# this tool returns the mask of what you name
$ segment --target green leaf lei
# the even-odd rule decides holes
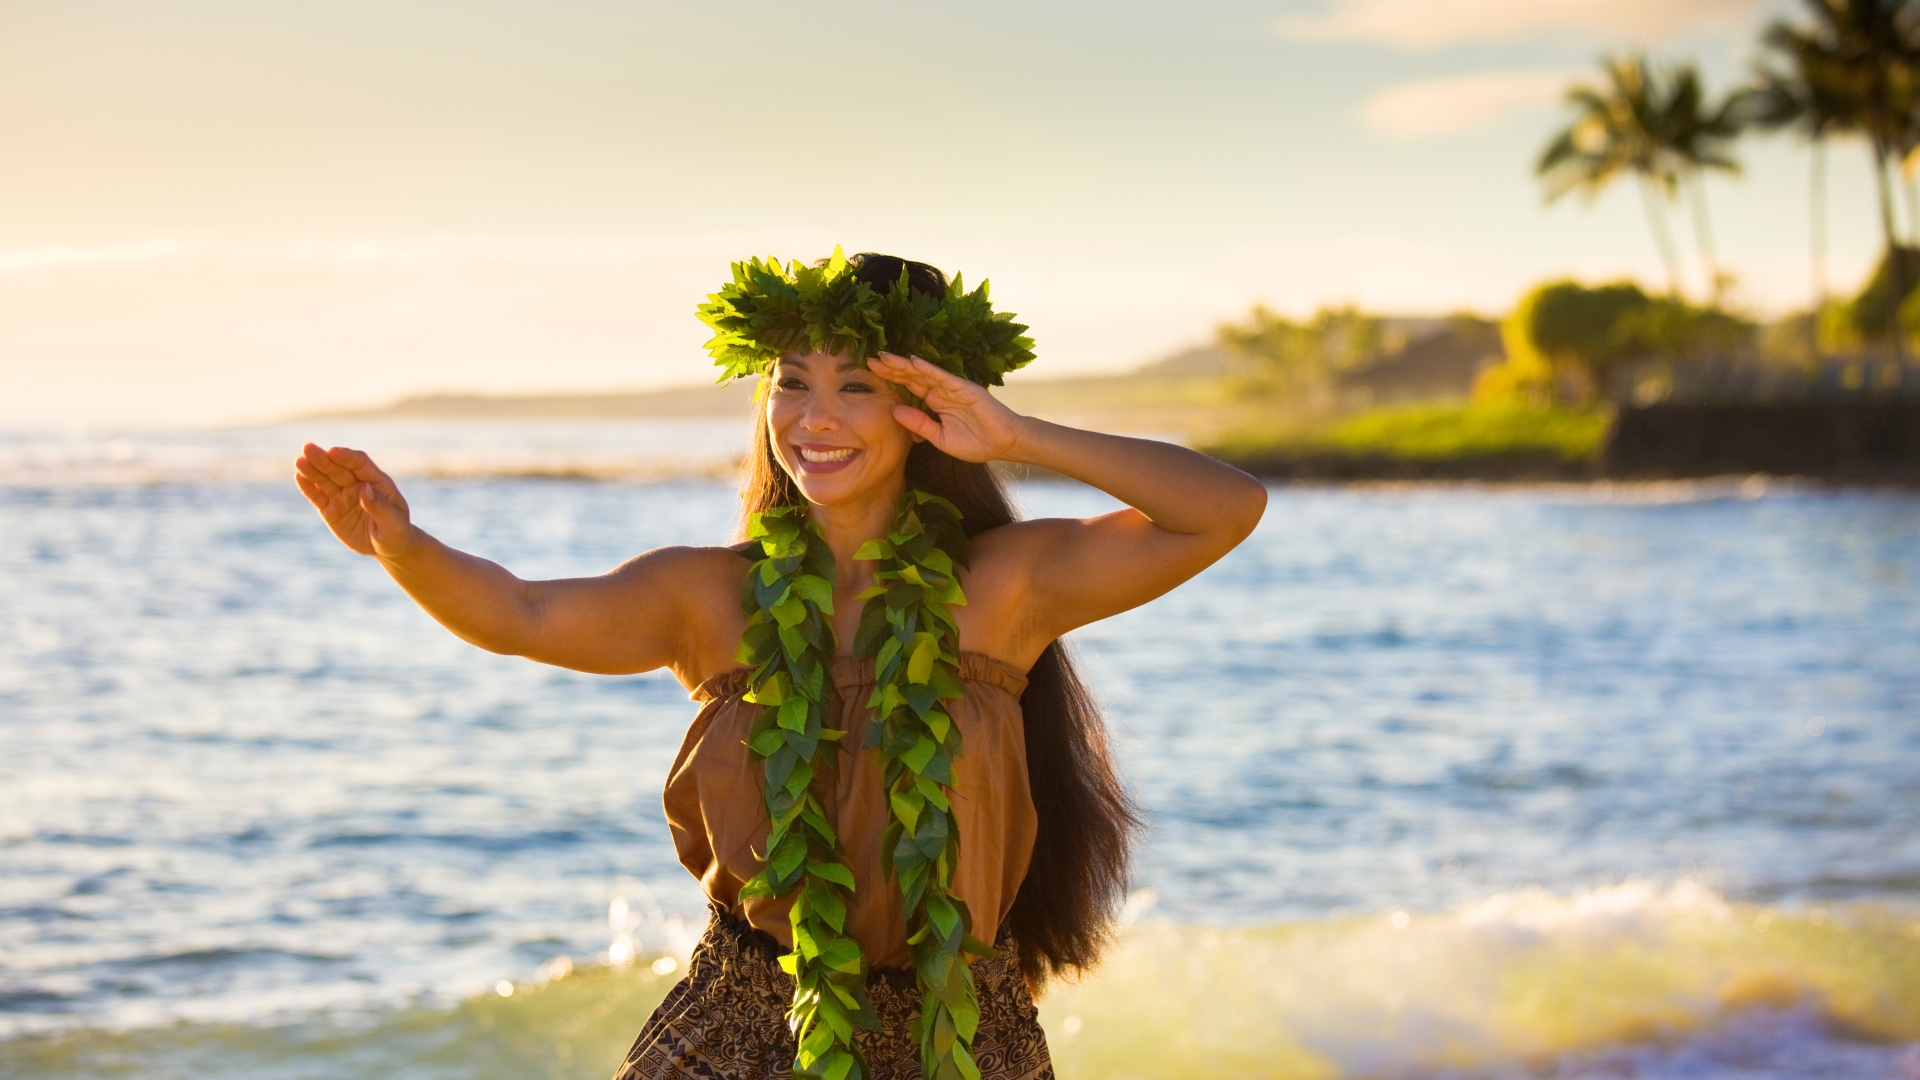
[[[852,654],[875,660],[876,684],[867,705],[875,711],[867,743],[881,754],[891,817],[882,844],[882,871],[899,880],[922,1006],[914,1031],[927,1078],[978,1080],[980,1073],[970,1053],[981,1011],[964,952],[986,957],[992,949],[971,935],[972,915],[951,889],[960,843],[949,794],[962,737],[945,703],[966,696],[958,674],[957,625],[949,607],[967,603],[956,573],[968,560],[960,512],[945,499],[916,490],[908,492],[886,537],[864,543],[855,557],[881,563],[868,590]],[[748,530],[764,552],[744,577],[741,602],[749,621],[736,658],[752,670],[747,700],[762,706],[749,733],[749,748],[764,767],[766,803],[771,821],[764,869],[742,887],[741,897],[795,895],[789,918],[795,948],[779,960],[797,984],[788,1019],[798,1043],[795,1076],[861,1080],[867,1075],[852,1032],[879,1026],[864,989],[867,964],[859,943],[846,933],[847,896],[854,890],[854,877],[811,784],[836,765],[832,756],[845,732],[823,726],[835,640],[831,622],[835,569],[832,553],[801,507],[781,507],[753,516]]]
[[[927,1080],[980,1080],[971,1052],[981,1010],[965,954],[988,956],[992,949],[972,935],[972,913],[950,892],[960,849],[950,790],[962,740],[947,703],[966,696],[958,671],[958,629],[950,607],[967,603],[956,573],[967,565],[968,546],[959,510],[946,500],[915,489],[904,497],[887,536],[864,543],[855,558],[878,562],[851,652],[876,663],[868,746],[882,757],[890,818],[882,843],[882,872],[900,887],[922,1006],[913,1028]],[[868,965],[859,943],[846,933],[847,901],[856,884],[849,862],[811,786],[835,767],[841,731],[823,726],[837,641],[832,628],[834,557],[801,506],[756,513],[748,529],[763,551],[744,579],[741,603],[748,620],[737,658],[751,670],[747,700],[761,706],[747,740],[765,775],[765,800],[771,823],[764,869],[742,887],[741,898],[794,896],[790,917],[794,948],[779,961],[796,982],[787,1020],[797,1039],[795,1077],[865,1080],[867,1068],[852,1034],[879,1027],[864,988]],[[1032,342],[1009,314],[992,312],[986,284],[967,294],[956,276],[943,300],[910,292],[905,278],[885,297],[856,279],[839,248],[821,267],[756,260],[734,264],[732,281],[700,308],[700,317],[717,331],[708,348],[727,379],[765,373],[785,353],[801,348],[869,357],[884,349],[925,358],[985,386],[1033,359]]]

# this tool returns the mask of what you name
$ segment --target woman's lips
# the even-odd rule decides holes
[[[802,470],[811,473],[828,473],[844,469],[860,453],[856,448],[795,444],[798,462]]]

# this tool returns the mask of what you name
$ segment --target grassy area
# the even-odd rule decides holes
[[[1505,457],[1549,457],[1571,463],[1592,460],[1598,453],[1611,419],[1610,411],[1553,409],[1519,405],[1426,404],[1375,409],[1312,425],[1244,429],[1227,433],[1204,450],[1228,461],[1279,455],[1329,455],[1421,461],[1445,461]]]

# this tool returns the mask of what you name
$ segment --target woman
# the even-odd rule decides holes
[[[924,263],[839,253],[814,267],[743,264],[701,316],[722,332],[709,347],[729,372],[762,378],[744,491],[748,541],[734,546],[659,548],[597,578],[524,582],[496,564],[445,546],[412,524],[399,488],[364,452],[305,446],[296,483],[347,547],[374,558],[441,624],[475,646],[583,671],[621,675],[667,667],[703,704],[670,775],[665,804],[680,860],[702,881],[716,913],[688,971],[638,1037],[618,1080],[665,1076],[1051,1077],[1031,998],[1047,974],[1083,969],[1096,959],[1123,889],[1136,816],[1112,769],[1099,719],[1059,643],[1067,631],[1151,600],[1210,565],[1252,532],[1265,506],[1265,489],[1248,475],[1178,446],[1083,431],[1015,414],[981,386],[1032,357],[1022,329]],[[1016,520],[988,462],[1043,468],[1108,491],[1128,508],[1085,520]]]

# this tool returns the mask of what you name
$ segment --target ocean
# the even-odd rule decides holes
[[[1167,597],[1073,635],[1111,724],[1125,774],[1153,818],[1119,945],[1102,968],[1041,1002],[1061,1077],[1920,1078],[1920,494],[1826,489],[1753,479],[1658,485],[1276,488],[1260,530],[1229,557]],[[596,574],[651,546],[724,540],[737,504],[725,462],[741,448],[735,423],[323,423],[202,431],[0,431],[0,1075],[25,1078],[604,1078],[682,967],[705,918],[698,887],[674,859],[658,793],[693,706],[669,675],[586,676],[479,652],[439,629],[370,564],[334,542],[286,477],[302,439],[352,442],[394,466],[424,528],[527,576]],[[1076,484],[1027,482],[1016,493],[1030,516],[1089,515],[1116,504]]]

